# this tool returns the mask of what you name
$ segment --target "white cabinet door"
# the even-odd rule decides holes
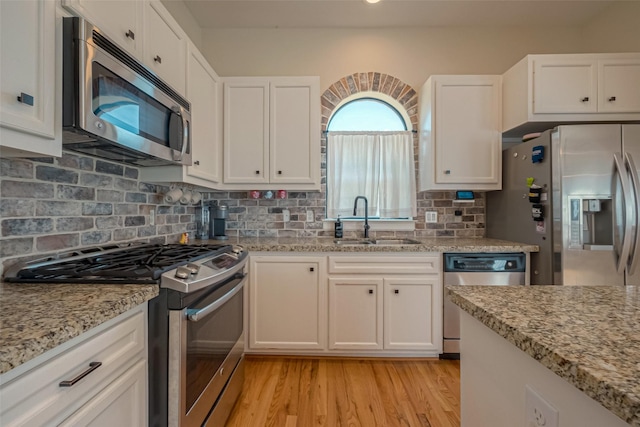
[[[379,278],[355,277],[331,277],[329,281],[329,349],[362,350],[383,349],[383,280]]]
[[[421,119],[420,152],[420,190],[448,189],[493,190],[501,189],[501,76],[482,76],[462,75],[460,76],[431,76],[422,88],[420,114]]]
[[[145,360],[141,360],[104,389],[70,417],[61,423],[61,427],[83,426],[92,427],[110,427],[114,426],[143,427],[147,425],[147,414],[148,410],[146,399],[147,375],[147,364]]]
[[[259,184],[269,182],[268,168],[269,164],[269,81],[253,79],[249,81],[226,81],[224,85],[224,183],[236,183]]]
[[[88,0],[62,0],[62,5],[76,14],[83,17],[102,31],[117,44],[134,56],[138,58],[142,56],[142,49],[143,1]]]
[[[274,256],[252,256],[250,263],[249,308],[249,348],[254,349],[326,349],[326,342],[326,258],[307,256],[289,258]]]
[[[520,140],[524,135],[534,132],[541,132],[557,125],[571,123],[608,122],[627,122],[640,120],[640,93],[637,89],[640,84],[640,53],[610,53],[606,54],[558,54],[528,55],[502,75],[503,89],[502,121],[503,137]]]
[[[270,84],[270,182],[285,184],[313,184],[318,181],[320,168],[320,148],[318,144],[320,131],[319,93],[317,79],[304,77],[292,78],[273,79]]]
[[[55,99],[56,84],[55,79],[56,68],[55,29],[56,21],[55,2],[42,0],[38,1],[0,1],[0,72],[2,76],[0,83],[2,96],[0,100],[0,125],[3,129],[0,142],[3,147],[10,147],[47,155],[60,155],[61,149],[58,141],[54,141],[55,133],[54,114],[56,110]],[[11,133],[15,131],[24,134],[29,134],[45,140],[44,144],[33,137],[35,149],[23,141],[13,140]]]
[[[533,93],[533,113],[592,113],[597,111],[597,68],[595,60],[585,59],[568,59],[560,57],[556,59],[535,59],[533,65],[534,70]]]
[[[184,96],[186,89],[186,50],[187,36],[170,14],[159,1],[152,0],[147,3],[145,10],[144,33],[144,63],[154,71],[167,83]]]
[[[384,279],[384,349],[411,350],[436,350],[440,348],[441,334],[439,330],[441,323],[438,316],[441,316],[441,310],[436,310],[441,288],[438,279],[438,275],[418,277],[389,277]]]
[[[598,108],[599,112],[615,113],[623,113],[640,112],[640,59],[627,59],[625,60],[602,60],[598,61]]]
[[[213,183],[221,182],[222,127],[221,80],[198,50],[190,42],[189,47],[187,67],[187,98],[191,104],[192,136],[192,153],[193,165],[187,167],[187,175]]]
[[[224,79],[224,189],[246,190],[255,188],[258,183],[261,189],[320,190],[320,98],[318,77],[231,77]]]

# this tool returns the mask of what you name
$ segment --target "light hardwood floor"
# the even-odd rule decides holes
[[[227,427],[254,427],[361,426],[366,427],[383,426],[460,427],[460,384],[459,362],[430,359],[376,359],[308,358],[260,356],[248,356],[246,360],[246,372],[244,389],[227,423]]]

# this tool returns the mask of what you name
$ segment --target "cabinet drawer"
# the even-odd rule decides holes
[[[329,256],[329,274],[335,273],[346,274],[350,273],[359,274],[437,274],[442,270],[440,256],[411,255],[407,254],[391,255],[385,255],[368,254],[364,255],[334,256]]]
[[[83,341],[66,351],[42,363],[24,374],[0,387],[1,417],[3,426],[56,424],[76,410],[96,394],[136,361],[145,357],[144,352],[146,348],[145,325],[145,311],[137,309],[135,313],[131,314],[113,326]],[[62,381],[74,379],[89,369],[90,362],[101,362],[102,365],[71,386],[63,387],[59,385]]]

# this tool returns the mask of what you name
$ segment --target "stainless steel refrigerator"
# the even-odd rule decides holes
[[[488,237],[539,245],[540,252],[531,254],[531,284],[578,285],[640,285],[640,182],[637,166],[640,166],[640,124],[562,125],[545,132],[539,137],[503,150],[503,190],[487,193],[486,221]]]

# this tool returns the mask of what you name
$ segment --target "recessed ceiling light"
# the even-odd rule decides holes
[[[366,3],[374,4],[379,2],[381,0],[365,0]]]

